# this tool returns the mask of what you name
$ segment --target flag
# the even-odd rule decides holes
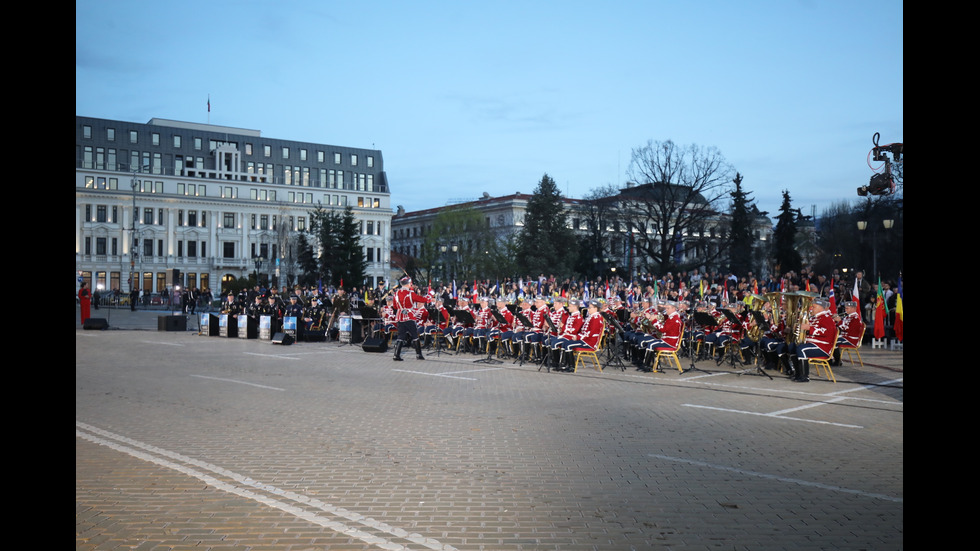
[[[457,288],[455,280],[453,280],[452,289],[452,298],[454,299],[458,298],[457,293]]]
[[[860,309],[860,301],[858,281],[855,277],[854,286],[852,292],[852,296],[851,300],[858,303]]]
[[[899,284],[899,289],[896,296],[895,319],[894,328],[897,341],[904,341],[903,314],[903,308],[901,290],[901,284]]]
[[[885,324],[886,312],[883,297],[879,288],[879,292],[877,296],[874,318],[874,337],[877,339],[882,339],[885,334]]]
[[[586,281],[584,285],[583,296],[583,300],[588,302],[589,298],[589,288],[588,281]]]
[[[830,310],[833,314],[837,314],[837,309],[834,290],[832,285],[830,287],[829,294]]]
[[[605,297],[607,300],[611,297],[609,283],[608,284],[608,279],[606,279],[605,284]]]
[[[210,112],[210,98],[208,94],[207,105],[207,110],[209,114]]]

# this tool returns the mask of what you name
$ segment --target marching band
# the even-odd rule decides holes
[[[543,365],[554,371],[573,371],[576,352],[605,350],[608,357],[627,361],[643,372],[659,371],[658,352],[668,352],[698,360],[760,365],[760,369],[783,371],[792,381],[808,382],[810,361],[818,357],[839,366],[841,346],[857,347],[865,329],[856,302],[844,302],[845,315],[834,315],[827,300],[807,292],[771,292],[764,295],[748,295],[744,300],[716,308],[713,302],[659,301],[645,297],[630,306],[615,295],[608,300],[566,300],[562,297],[483,295],[470,302],[464,297],[449,299],[430,290],[427,294],[417,293],[410,277],[405,276],[396,288],[364,304],[380,303],[376,318],[366,329],[372,337],[394,344],[393,361],[403,361],[402,349],[414,348],[418,360],[424,360],[423,350],[446,349],[457,354],[490,355]],[[337,318],[351,310],[351,298],[340,292],[332,298],[315,295],[306,299],[291,293],[286,304],[277,293],[255,293],[247,304],[248,295],[229,294],[220,311],[232,318],[269,316],[278,330],[284,317],[295,317],[306,340],[327,340],[335,335]]]

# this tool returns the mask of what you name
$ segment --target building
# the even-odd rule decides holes
[[[452,279],[451,275],[459,272],[452,264],[481,265],[479,254],[492,247],[487,244],[512,241],[521,230],[530,194],[517,193],[493,198],[485,192],[481,199],[406,213],[400,206],[392,221],[392,250],[404,270],[414,258],[416,267],[429,267],[437,279]],[[629,186],[620,190],[618,194],[592,201],[563,197],[569,227],[582,238],[598,235],[593,252],[595,270],[601,272],[610,267],[618,267],[636,278],[653,264],[651,258],[643,254],[638,244],[642,239],[655,240],[656,233],[652,217],[637,206],[645,195],[656,194],[660,186],[651,184],[640,186]],[[674,253],[675,264],[697,266],[703,264],[717,269],[728,260],[724,258],[730,215],[713,211],[696,218],[697,223],[681,231]],[[772,230],[771,220],[752,206],[752,232],[756,239],[753,254],[763,273]],[[479,224],[477,231],[447,232],[437,224],[441,214],[460,209],[470,211]],[[435,250],[425,250],[426,244],[435,245]],[[706,210],[707,202],[700,198]]]
[[[153,118],[146,124],[76,116],[76,272],[95,289],[129,292],[132,287],[161,294],[174,284],[166,274],[179,269],[179,284],[218,292],[225,284],[254,275],[264,284],[291,285],[298,274],[295,237],[309,226],[311,213],[319,204],[328,210],[351,207],[361,225],[367,280],[360,283],[371,286],[388,277],[389,242],[391,217],[390,194],[381,151],[263,137],[260,131]]]

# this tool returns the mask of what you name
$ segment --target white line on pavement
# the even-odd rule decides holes
[[[667,456],[656,454],[648,454],[649,457],[675,462],[683,463],[731,472],[789,483],[819,488],[831,491],[847,493],[878,499],[900,503],[903,503],[903,498],[873,493],[830,485],[797,479],[720,465],[707,463],[701,461]]]
[[[205,379],[227,382],[229,382],[267,389],[280,391],[284,391],[286,389],[281,388],[263,385],[232,379],[213,377],[210,376],[198,375],[193,374],[190,376]]]
[[[430,549],[457,551],[452,547],[416,533],[412,533],[351,511],[325,503],[319,500],[259,482],[216,466],[99,429],[76,421],[76,436],[198,479],[220,490],[270,506],[307,521],[385,549],[409,551],[409,548],[382,537],[361,530],[351,525],[335,521],[283,500],[289,500],[350,521],[355,525],[359,525],[403,539]],[[232,483],[222,481],[198,468],[231,479]],[[283,498],[276,499],[254,491],[250,487]]]

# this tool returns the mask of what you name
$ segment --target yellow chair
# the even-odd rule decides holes
[[[864,367],[863,360],[861,357],[859,350],[862,345],[865,332],[867,327],[865,326],[862,330],[861,336],[856,345],[845,344],[838,347],[843,353],[846,352],[848,357],[848,361],[853,365],[852,352],[857,355],[861,367]]]
[[[573,349],[572,351],[575,356],[573,371],[575,374],[580,363],[584,363],[583,358],[590,359],[593,364],[595,370],[602,372],[602,367],[598,357],[598,352],[602,349],[603,341],[606,339],[604,333],[600,338],[595,349],[587,348],[581,348]]]
[[[817,375],[825,376],[826,377],[836,384],[836,380],[830,365],[830,360],[833,359],[833,354],[834,350],[837,346],[837,339],[839,335],[839,329],[835,334],[833,341],[833,346],[828,357],[824,358],[817,358],[809,360],[810,365],[814,368]],[[822,368],[826,370],[827,375],[821,375]]]
[[[659,372],[659,363],[662,356],[668,360],[668,365],[672,364],[676,365],[677,369],[680,373],[683,373],[683,369],[678,355],[678,351],[681,345],[681,341],[679,340],[677,345],[672,349],[657,349],[652,366],[653,372]]]

